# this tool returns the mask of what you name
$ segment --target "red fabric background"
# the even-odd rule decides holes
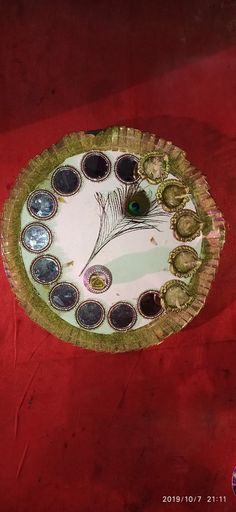
[[[217,277],[203,311],[186,329],[166,340],[161,346],[136,353],[113,355],[84,351],[61,342],[31,322],[15,302],[2,268],[0,278],[2,303],[1,314],[1,376],[0,383],[1,449],[0,512],[148,512],[194,510],[235,511],[236,499],[231,490],[231,475],[236,462],[236,335],[235,196],[236,179],[235,166],[236,14],[234,1],[121,1],[8,1],[2,0],[0,5],[1,61],[0,73],[1,89],[0,141],[1,145],[1,202],[6,199],[20,169],[32,157],[68,132],[123,124],[156,133],[186,149],[190,160],[206,174],[214,197],[225,216],[227,227],[227,240]],[[202,504],[170,504],[162,502],[162,495],[202,495]],[[207,495],[227,495],[227,504],[206,504]]]

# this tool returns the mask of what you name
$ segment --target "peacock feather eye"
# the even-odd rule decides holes
[[[203,307],[218,265],[220,253],[224,243],[224,220],[209,192],[207,183],[185,157],[185,152],[154,135],[123,127],[115,127],[92,133],[77,132],[69,135],[31,161],[19,178],[4,210],[2,230],[2,251],[5,269],[16,295],[31,319],[61,339],[79,346],[95,350],[118,352],[140,349],[160,342],[172,333],[181,330]]]
[[[140,215],[140,208],[141,210],[140,204],[136,201],[130,201],[128,204],[128,210],[131,215]]]
[[[136,217],[140,216],[145,216],[149,210],[150,208],[150,200],[145,191],[141,189],[129,195],[126,204],[126,208],[127,214]]]

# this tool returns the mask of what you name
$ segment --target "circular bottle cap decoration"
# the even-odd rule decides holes
[[[67,136],[59,143],[35,158],[18,178],[17,183],[5,205],[2,228],[2,250],[5,268],[13,289],[30,318],[59,338],[85,348],[114,352],[134,350],[158,343],[171,334],[183,328],[202,308],[215,275],[224,241],[224,221],[211,196],[205,178],[186,160],[185,153],[171,143],[131,128],[115,127],[95,133],[78,132]]]

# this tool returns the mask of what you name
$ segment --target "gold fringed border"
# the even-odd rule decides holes
[[[171,142],[159,139],[154,135],[131,128],[121,127],[112,127],[94,135],[83,132],[71,133],[30,161],[27,166],[22,170],[10,195],[4,206],[2,218],[2,250],[4,266],[14,292],[18,300],[30,318],[58,338],[84,348],[100,351],[119,352],[136,350],[160,343],[169,335],[180,330],[196,316],[204,304],[219,263],[220,252],[224,244],[225,238],[225,226],[223,217],[210,194],[205,177],[194,167],[188,162],[184,151],[175,146]],[[71,325],[57,316],[37,294],[26,273],[22,259],[18,240],[20,228],[20,216],[22,208],[28,196],[36,186],[48,176],[52,170],[70,156],[87,151],[92,149],[101,150],[116,150],[143,155],[160,149],[169,156],[171,172],[182,180],[189,188],[194,197],[197,212],[203,223],[202,264],[199,270],[192,278],[189,285],[193,291],[195,298],[187,308],[180,311],[166,312],[146,326],[125,332],[117,332],[107,335],[86,331]]]

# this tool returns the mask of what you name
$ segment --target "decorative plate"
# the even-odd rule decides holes
[[[14,292],[30,318],[59,338],[85,348],[112,352],[134,350],[160,343],[164,338],[184,327],[202,308],[215,275],[224,241],[224,220],[209,192],[206,180],[186,159],[184,152],[171,143],[131,128],[115,127],[96,133],[72,133],[31,161],[21,173],[4,209],[2,229],[2,249],[5,268]]]

